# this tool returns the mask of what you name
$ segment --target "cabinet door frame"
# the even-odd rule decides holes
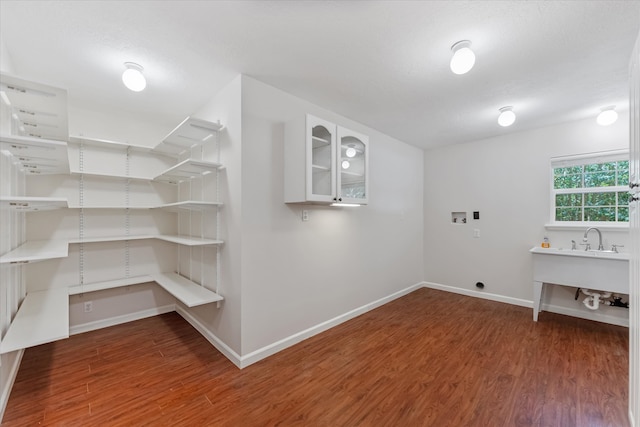
[[[368,136],[344,127],[338,126],[337,130],[336,153],[335,182],[336,186],[337,201],[341,203],[359,204],[363,205],[368,203],[369,195],[369,138]],[[342,186],[341,173],[341,164],[340,166],[342,139],[345,137],[354,137],[363,143],[365,152],[364,165],[364,174],[365,198],[354,198],[344,197],[341,193]]]
[[[306,118],[306,185],[306,200],[313,202],[333,202],[336,197],[336,179],[335,175],[336,163],[336,154],[337,128],[335,124],[308,114]],[[330,159],[329,165],[330,169],[328,174],[330,181],[330,194],[326,195],[313,193],[313,175],[314,171],[313,156],[313,128],[317,126],[322,126],[326,128],[331,136],[329,145]]]

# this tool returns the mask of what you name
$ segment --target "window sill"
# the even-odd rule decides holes
[[[545,229],[550,230],[565,230],[569,231],[576,230],[585,230],[590,227],[595,227],[601,230],[609,231],[622,232],[629,232],[629,223],[620,224],[600,223],[549,223],[545,225]]]

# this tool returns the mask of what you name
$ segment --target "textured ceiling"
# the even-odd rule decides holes
[[[468,141],[595,116],[601,107],[616,104],[619,110],[627,110],[628,66],[632,46],[640,30],[640,1],[177,1],[0,1],[0,33],[16,76],[68,89],[70,104],[98,110],[118,109],[175,124],[198,108],[241,72],[414,145],[425,148]],[[470,39],[477,58],[475,67],[467,75],[455,75],[449,71],[450,45],[462,39]],[[139,94],[127,91],[119,80],[126,60],[144,65],[148,88]],[[496,122],[499,107],[512,105],[519,118],[511,128],[500,128]]]

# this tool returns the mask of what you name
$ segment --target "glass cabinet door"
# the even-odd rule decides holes
[[[338,128],[339,147],[337,164],[338,174],[338,201],[344,203],[355,203],[362,204],[367,203],[368,193],[368,137],[343,128]]]
[[[311,167],[307,169],[307,193],[309,201],[332,201],[335,196],[335,175],[334,171],[335,159],[335,125],[312,116],[307,116],[308,121],[307,126],[309,135],[308,146],[308,161]]]

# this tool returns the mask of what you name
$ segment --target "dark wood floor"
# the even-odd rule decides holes
[[[80,335],[27,350],[1,426],[65,425],[70,426],[510,426],[627,426],[628,372],[628,329],[542,312],[538,324],[531,321],[532,310],[424,288],[239,371],[177,314],[173,313]]]

